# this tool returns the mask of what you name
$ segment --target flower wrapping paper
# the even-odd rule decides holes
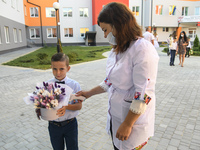
[[[60,86],[60,87],[65,89],[65,91],[62,99],[58,104],[58,106],[54,107],[54,108],[58,109],[62,107],[63,106],[67,106],[68,104],[68,102],[73,91],[70,87],[64,84],[60,84],[56,83],[58,85],[56,86]],[[24,99],[25,103],[29,105],[30,104],[35,104],[33,103],[35,102],[30,99],[36,95],[33,93],[28,93],[28,96],[24,97]],[[43,83],[37,83],[36,87],[43,87]],[[50,83],[47,84],[52,84],[54,85],[55,83],[48,82]]]

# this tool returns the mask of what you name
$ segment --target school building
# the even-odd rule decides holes
[[[101,10],[107,3],[114,2],[120,2],[126,4],[131,10],[135,16],[139,24],[143,29],[144,32],[145,27],[151,27],[153,32],[158,33],[158,42],[165,42],[169,35],[173,33],[179,35],[181,31],[185,31],[187,35],[193,41],[196,35],[200,36],[200,0],[127,0],[39,0],[0,0],[0,51],[12,50],[34,45],[38,46],[51,45],[55,45],[57,41],[57,26],[56,17],[59,21],[59,28],[62,45],[84,45],[91,42],[100,45],[108,44],[107,40],[103,37],[103,32],[97,24],[97,18]],[[56,15],[56,11],[53,7],[53,2],[59,2],[60,6],[59,11],[59,15]]]

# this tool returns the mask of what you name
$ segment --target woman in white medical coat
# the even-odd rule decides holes
[[[107,61],[106,74],[106,79],[96,87],[88,91],[81,91],[77,93],[77,96],[82,95],[88,98],[96,94],[99,94],[107,91],[109,94],[109,104],[107,124],[107,131],[111,134],[115,150],[125,150],[140,149],[147,143],[148,139],[154,135],[155,105],[155,86],[157,74],[157,70],[159,57],[153,45],[148,41],[143,39],[141,29],[137,23],[135,18],[129,8],[123,4],[114,2],[104,6],[98,17],[98,24],[104,32],[104,37],[108,39],[109,43],[113,45],[113,47]]]

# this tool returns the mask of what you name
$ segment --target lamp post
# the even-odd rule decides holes
[[[59,43],[60,35],[59,33],[60,29],[59,31],[58,17],[58,12],[60,5],[58,2],[54,2],[53,5],[53,6],[56,11],[56,20],[57,34],[57,50],[58,54],[60,51],[60,47]]]

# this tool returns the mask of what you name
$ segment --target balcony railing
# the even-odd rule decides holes
[[[200,22],[200,15],[194,15],[190,16],[184,16],[178,17],[178,23],[188,23],[191,22],[189,23],[196,22]]]

